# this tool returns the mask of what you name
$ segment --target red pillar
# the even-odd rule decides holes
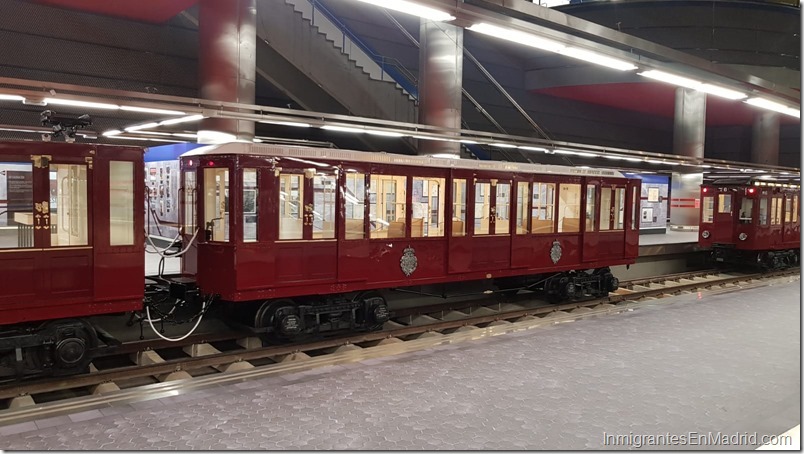
[[[219,101],[255,104],[256,56],[256,0],[200,0],[199,5],[199,89],[201,98]],[[254,122],[250,121],[215,118],[203,119],[199,129],[199,142],[211,142],[210,136],[201,131],[213,131],[228,134],[239,140],[251,141],[254,136]]]

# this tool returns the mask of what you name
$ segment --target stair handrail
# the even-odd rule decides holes
[[[345,24],[340,20],[324,5],[318,0],[308,0],[313,8],[313,16],[311,22],[315,26],[315,12],[317,10],[327,19],[337,27],[343,36],[342,47],[345,51],[347,38],[375,62],[380,68],[383,74],[388,74],[390,78],[412,96],[414,100],[418,100],[418,81],[414,74],[409,70],[397,59],[379,54],[370,46],[361,39]]]

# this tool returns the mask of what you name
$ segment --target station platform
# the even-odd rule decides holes
[[[592,317],[474,340],[341,365],[250,380],[233,381],[157,398],[148,396],[147,387],[138,401],[120,402],[77,413],[0,427],[0,449],[17,450],[298,449],[387,450],[540,450],[619,449],[757,449],[765,435],[780,435],[800,424],[800,281],[797,277],[774,280],[753,288],[713,290],[650,301],[629,312]],[[684,444],[650,444],[657,440],[676,440],[686,436]],[[718,439],[719,445],[700,444]]]

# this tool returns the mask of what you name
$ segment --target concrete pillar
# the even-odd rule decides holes
[[[690,157],[699,158],[704,158],[704,148],[706,121],[706,94],[696,90],[680,87],[676,89],[675,104],[674,139],[673,144],[674,154]]]
[[[751,162],[759,164],[778,165],[779,159],[780,133],[780,114],[775,112],[758,112],[755,118],[752,135]]]
[[[199,89],[201,98],[219,101],[255,104],[256,62],[256,0],[200,0],[199,5]],[[254,122],[250,121],[214,118],[203,119],[199,129],[198,142],[203,143],[227,142],[235,139],[250,141],[254,138]],[[203,132],[212,131],[219,134]]]
[[[420,64],[419,89],[419,121],[423,124],[442,127],[460,129],[461,124],[463,50],[463,29],[456,26],[422,19],[420,27]],[[419,140],[419,154],[426,155],[445,154],[460,156],[460,144],[456,142],[446,142],[426,140]]]

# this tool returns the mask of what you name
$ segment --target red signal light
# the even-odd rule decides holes
[[[708,192],[708,188],[706,187],[704,187],[703,190],[704,193],[707,193]]]
[[[213,167],[214,165],[214,161],[210,161],[206,164],[210,167]]]
[[[749,188],[748,191],[749,194],[753,194],[755,191],[755,189],[753,188]]]

